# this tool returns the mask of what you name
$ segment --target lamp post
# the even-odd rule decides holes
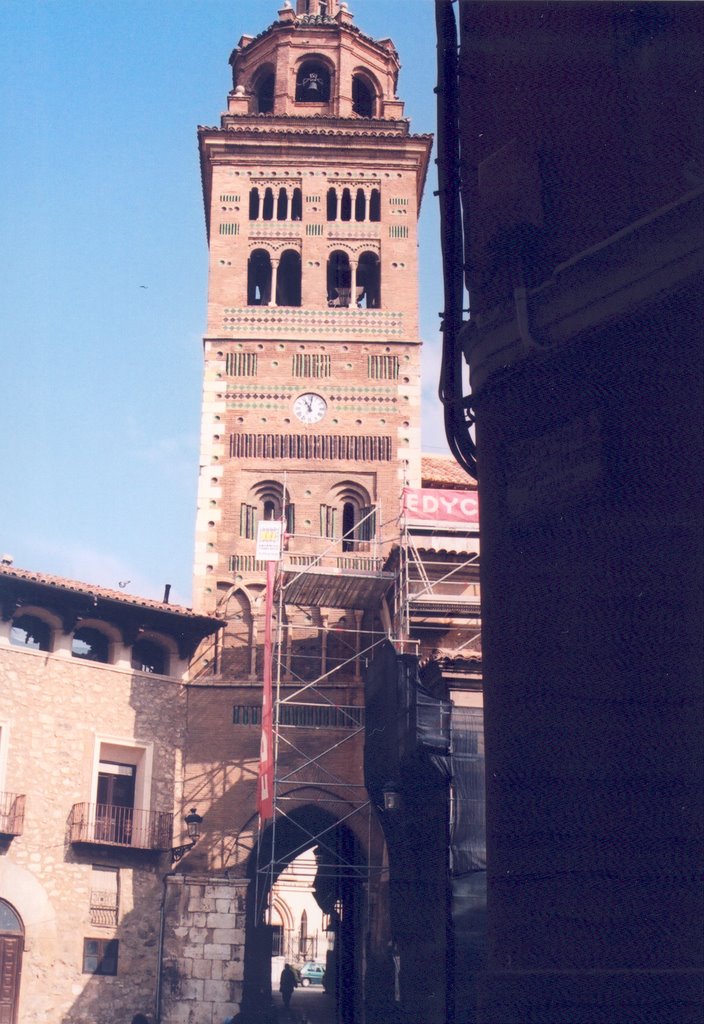
[[[400,811],[402,806],[402,799],[400,790],[395,782],[389,781],[382,788],[383,803],[384,811],[394,813]]]
[[[171,862],[174,863],[180,860],[184,854],[193,848],[200,836],[200,829],[203,819],[197,812],[195,807],[191,807],[190,813],[183,818],[187,828],[187,833],[190,841],[186,844],[172,848],[171,851]]]

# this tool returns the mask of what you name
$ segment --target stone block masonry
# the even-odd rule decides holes
[[[164,935],[161,982],[161,1024],[218,1024],[241,1008],[244,965],[246,880],[175,874],[167,877],[164,910]]]

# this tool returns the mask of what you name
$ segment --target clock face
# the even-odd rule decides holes
[[[325,415],[327,408],[326,402],[320,395],[313,393],[306,393],[299,396],[294,403],[293,408],[294,413],[300,421],[306,424],[313,424],[319,422]]]

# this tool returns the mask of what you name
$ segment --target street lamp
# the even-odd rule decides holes
[[[401,793],[396,783],[390,781],[385,784],[382,789],[383,801],[384,810],[391,813],[397,812],[401,809],[402,803]]]
[[[200,836],[200,829],[203,819],[197,812],[195,807],[191,807],[190,813],[183,818],[187,828],[187,833],[190,841],[186,844],[172,848],[171,851],[171,859],[172,863],[178,861],[190,850],[195,846],[197,841]]]

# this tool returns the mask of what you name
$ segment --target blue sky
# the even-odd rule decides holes
[[[195,126],[218,124],[230,84],[229,55],[242,34],[256,34],[276,19],[277,0],[43,0],[0,0],[0,126],[4,151],[0,166],[0,228],[4,251],[0,288],[2,342],[0,424],[4,488],[0,508],[0,554],[10,553],[17,566],[112,586],[129,579],[128,592],[160,599],[165,582],[172,584],[172,600],[189,605],[198,461],[202,339],[205,322],[207,258]],[[393,38],[403,63],[398,90],[416,133],[435,131],[435,48],[433,0],[349,0],[356,24],[368,35]],[[420,254],[421,331],[424,342],[424,450],[446,451],[437,396],[439,311],[442,307],[437,207],[433,163],[421,215]]]

